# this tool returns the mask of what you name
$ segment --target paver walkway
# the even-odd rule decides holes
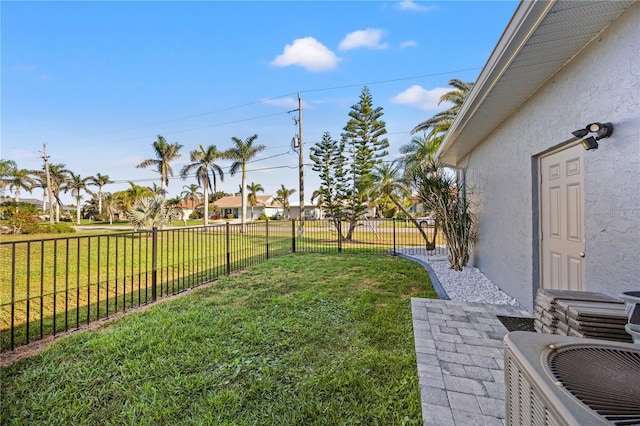
[[[424,422],[428,426],[441,425],[471,426],[476,425],[504,425],[503,337],[509,332],[496,316],[532,317],[527,310],[507,305],[496,305],[445,300],[413,298],[412,303],[413,324]]]

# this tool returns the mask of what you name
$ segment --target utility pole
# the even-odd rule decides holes
[[[300,213],[300,222],[298,236],[303,238],[304,234],[304,212],[304,167],[303,144],[302,119],[302,100],[298,91],[298,108],[299,116],[298,114],[299,137],[299,191]]]
[[[46,143],[43,143],[42,157],[44,161],[46,178],[46,182],[47,188],[46,188],[49,200],[49,221],[52,226],[55,222],[54,220],[53,203],[53,197],[51,185],[50,173],[48,161],[49,157],[46,150]]]
[[[298,134],[296,134],[292,140],[293,148],[298,149],[299,157],[299,206],[300,216],[299,214],[300,221],[298,231],[298,237],[304,237],[304,164],[302,122],[302,101],[299,91],[298,94],[298,108],[287,112],[289,113],[297,111],[298,113],[298,118],[293,118],[294,123],[298,125]]]

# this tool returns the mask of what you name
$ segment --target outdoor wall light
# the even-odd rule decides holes
[[[587,138],[586,138],[581,141],[582,146],[588,151],[597,149],[598,147],[598,142],[597,142],[595,137],[591,136]]]
[[[586,136],[589,132],[587,129],[580,129],[578,130],[572,132],[572,133],[575,137],[580,138],[582,138]]]
[[[583,129],[579,129],[571,133],[577,138],[584,138],[581,142],[582,146],[588,151],[597,149],[598,145],[597,141],[601,139],[609,137],[613,132],[613,126],[610,122],[604,123],[600,123],[596,122],[588,125]],[[596,133],[596,137],[592,136],[585,138],[589,133]]]
[[[593,123],[588,125],[587,128],[591,133],[597,133],[596,139],[599,140],[610,136],[613,132],[613,126],[610,122],[602,124],[600,123]]]

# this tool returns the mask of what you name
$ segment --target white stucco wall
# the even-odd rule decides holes
[[[625,290],[640,289],[640,24],[640,2],[629,9],[475,149],[459,165],[467,165],[466,178],[477,204],[478,238],[472,261],[486,276],[530,310],[533,306],[535,291],[538,285],[534,225],[537,203],[533,199],[532,158],[572,137],[571,132],[593,122],[612,122],[615,128],[612,136],[599,142],[599,150],[585,152],[585,199],[586,283],[588,291],[599,291],[615,295]]]

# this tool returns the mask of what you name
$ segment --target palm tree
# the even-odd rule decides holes
[[[129,209],[136,203],[143,198],[148,197],[152,197],[159,194],[154,194],[150,188],[138,185],[131,181],[129,181],[130,187],[123,192],[123,198],[122,202],[125,209]]]
[[[463,103],[473,86],[473,82],[464,82],[458,79],[452,79],[447,83],[455,89],[448,92],[442,95],[439,100],[439,104],[443,102],[448,102],[453,103],[452,107],[436,114],[430,118],[420,123],[412,129],[411,133],[425,132],[427,141],[433,141],[436,146],[436,151],[440,144],[444,135],[451,125],[460,110]]]
[[[90,185],[93,178],[91,177],[82,178],[79,174],[76,174],[72,172],[69,172],[70,179],[68,181],[65,186],[65,192],[70,190],[72,195],[76,200],[76,214],[77,220],[76,222],[79,226],[80,222],[81,210],[80,202],[82,198],[81,191],[84,191],[90,194],[94,194],[88,189],[88,185]]]
[[[128,217],[136,230],[143,229],[151,229],[155,227],[162,229],[164,225],[169,224],[174,220],[178,219],[178,210],[168,207],[164,196],[160,195],[152,197],[145,197],[140,199],[133,205],[131,210],[127,212]]]
[[[151,187],[145,187],[151,192],[151,196],[160,195],[165,195],[166,191],[160,186],[157,183],[153,182]]]
[[[286,219],[290,217],[290,210],[289,197],[297,191],[294,189],[289,189],[284,186],[284,184],[281,184],[281,188],[276,191],[276,196],[273,202],[276,202],[282,205],[283,209],[287,211],[287,215]]]
[[[435,154],[439,146],[442,139],[440,138],[436,138],[428,139],[424,133],[422,136],[415,137],[407,144],[401,146],[399,151],[403,155],[401,160],[406,176],[410,175],[412,171],[419,167],[424,167],[429,158]]]
[[[385,163],[374,168],[374,178],[375,184],[373,190],[388,197],[404,214],[408,218],[412,221],[425,240],[427,249],[431,250],[435,249],[435,241],[437,233],[437,228],[434,229],[433,239],[431,242],[423,229],[417,221],[402,204],[398,201],[409,194],[409,190],[407,185],[401,179],[398,167],[393,163]]]
[[[323,190],[321,186],[319,189],[314,190],[311,196],[311,202],[312,202],[317,198],[316,206],[319,210],[321,216],[316,219],[322,219],[322,215],[323,211],[322,207],[324,203],[324,199]]]
[[[248,199],[249,204],[251,207],[251,219],[253,220],[254,218],[253,213],[253,209],[257,204],[257,193],[260,192],[264,192],[264,189],[261,184],[252,182],[251,183],[247,188],[249,190]]]
[[[216,145],[210,145],[205,149],[201,144],[198,150],[191,151],[190,158],[192,163],[184,166],[181,172],[182,179],[186,179],[191,171],[195,169],[196,173],[196,178],[199,185],[203,187],[204,197],[204,223],[207,227],[209,218],[208,208],[209,204],[209,191],[213,190],[214,195],[217,191],[217,175],[222,183],[224,176],[222,168],[214,161],[224,158],[223,153],[217,150]]]
[[[242,217],[241,216],[242,231],[245,232],[246,212],[246,164],[258,154],[266,149],[266,146],[262,145],[253,145],[254,141],[257,139],[258,135],[254,134],[243,141],[236,137],[232,137],[232,142],[236,145],[225,152],[225,158],[232,160],[233,162],[230,169],[231,176],[234,176],[240,169],[242,172],[241,195]]]
[[[10,191],[14,192],[16,202],[20,202],[19,201],[21,189],[23,189],[30,193],[31,193],[33,188],[36,186],[36,182],[32,175],[32,171],[25,169],[14,169],[11,174],[7,180],[7,185]]]
[[[8,186],[10,178],[15,170],[17,169],[17,165],[15,161],[11,160],[0,160],[0,192],[4,193],[6,186]]]
[[[65,186],[69,178],[69,171],[65,168],[65,164],[52,164],[49,166],[51,186],[50,190],[56,201],[56,206],[55,221],[58,222],[60,221],[60,207],[62,203],[60,199],[60,192]]]
[[[125,192],[121,191],[116,193],[104,193],[104,207],[106,212],[109,217],[109,223],[112,224],[116,213],[124,211],[125,197]]]
[[[114,183],[110,179],[108,175],[104,175],[97,173],[95,177],[92,178],[92,185],[98,186],[97,198],[98,196],[98,211],[101,216],[102,213],[103,188],[106,184]]]
[[[183,187],[185,190],[181,192],[180,196],[182,200],[186,202],[191,201],[194,207],[199,204],[202,199],[203,194],[197,190],[200,188],[197,184],[190,184],[189,186],[185,185]]]
[[[183,200],[183,198],[179,196],[175,196],[166,200],[167,205],[170,206],[175,206],[180,204]]]
[[[169,176],[173,176],[173,170],[171,167],[170,162],[181,156],[178,152],[183,146],[176,142],[172,144],[168,143],[165,138],[158,134],[158,138],[152,145],[157,159],[148,159],[137,165],[136,168],[145,168],[151,166],[155,166],[161,178],[161,189],[165,194],[169,181]]]
[[[34,188],[38,188],[43,191],[42,198],[42,212],[44,213],[47,208],[46,199],[47,201],[47,195],[48,185],[47,185],[45,172],[40,170],[33,171],[35,183]]]

